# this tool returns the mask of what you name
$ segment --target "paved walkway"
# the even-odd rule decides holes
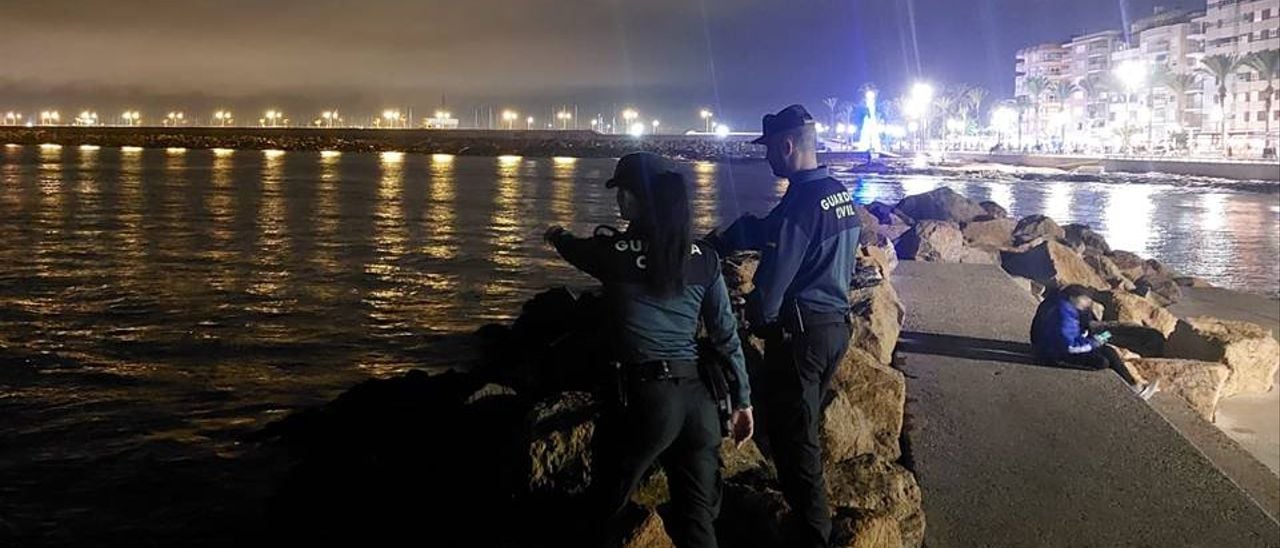
[[[1272,546],[1280,544],[1280,526],[1150,406],[1133,396],[1119,378],[1108,371],[1090,372],[1033,366],[1025,357],[1027,332],[1036,302],[995,266],[903,262],[893,280],[908,310],[898,356],[908,380],[908,456],[922,487],[928,524],[926,544],[932,548],[956,546]]]

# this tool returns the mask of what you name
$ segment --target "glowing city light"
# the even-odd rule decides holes
[[[645,134],[646,126],[643,122],[634,122],[629,126],[628,130],[628,134],[634,137],[639,137]]]
[[[714,132],[718,138],[726,138],[731,132],[730,127],[724,124],[720,124],[715,127]]]

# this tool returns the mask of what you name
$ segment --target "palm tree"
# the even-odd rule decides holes
[[[1023,123],[1024,115],[1027,111],[1032,109],[1033,104],[1027,95],[1019,95],[1013,101],[1010,107],[1015,109],[1018,117],[1018,137],[1017,141],[1019,150],[1023,145]]]
[[[1033,132],[1036,137],[1036,144],[1039,145],[1039,110],[1042,98],[1049,89],[1051,84],[1049,80],[1042,76],[1031,76],[1024,80],[1024,86],[1025,95],[1028,99],[1032,113],[1032,120]]]
[[[1280,48],[1251,53],[1243,59],[1241,63],[1258,73],[1258,78],[1266,82],[1266,87],[1263,92],[1265,109],[1264,142],[1263,151],[1265,156],[1270,149],[1270,124],[1272,117],[1272,106],[1276,91],[1274,81],[1280,78]]]
[[[1184,121],[1186,109],[1186,94],[1200,88],[1200,77],[1195,73],[1178,73],[1165,70],[1158,73],[1157,82],[1168,90],[1173,97],[1175,102],[1174,122],[1177,126],[1185,128]]]
[[[981,118],[982,108],[990,94],[988,89],[978,86],[974,86],[968,88],[964,93],[964,100],[967,105],[967,111],[973,114],[975,118]]]
[[[1073,88],[1083,94],[1086,106],[1085,111],[1085,116],[1089,124],[1092,129],[1096,112],[1094,108],[1095,104],[1108,89],[1105,81],[1095,75],[1079,79],[1073,84]]]
[[[1226,115],[1224,102],[1228,92],[1228,78],[1240,68],[1240,58],[1233,54],[1214,54],[1201,59],[1200,72],[1213,77],[1216,84],[1216,103],[1223,114],[1219,122],[1221,143],[1225,151],[1226,143]]]
[[[830,113],[829,124],[834,127],[836,123],[836,109],[839,104],[839,98],[835,96],[831,96],[823,99],[823,104],[828,107]]]
[[[1060,145],[1065,149],[1067,144],[1065,143],[1067,127],[1069,120],[1066,116],[1069,111],[1068,101],[1069,101],[1073,92],[1073,86],[1065,81],[1052,82],[1050,89],[1050,97],[1053,102],[1057,103],[1064,117],[1060,130]]]

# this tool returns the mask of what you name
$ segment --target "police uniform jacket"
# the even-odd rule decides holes
[[[591,238],[579,238],[565,232],[554,236],[552,242],[560,254],[571,264],[602,282],[606,298],[617,320],[617,341],[622,362],[635,364],[661,360],[676,361],[692,361],[698,358],[696,339],[699,319],[703,322],[708,336],[720,358],[729,365],[736,381],[730,395],[736,408],[751,406],[745,361],[718,256],[712,247],[703,242],[694,242],[691,246],[683,290],[670,297],[655,296],[649,289],[645,278],[646,240],[632,231],[620,232],[610,227],[599,227]]]

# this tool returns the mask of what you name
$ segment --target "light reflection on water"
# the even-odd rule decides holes
[[[22,425],[42,424],[82,433],[75,444],[26,443],[28,454],[69,455],[117,450],[175,431],[215,444],[220,428],[248,428],[282,408],[324,400],[361,378],[456,361],[466,355],[463,335],[486,322],[511,318],[525,299],[550,285],[591,283],[561,261],[540,240],[546,225],[561,224],[587,235],[597,224],[616,224],[614,193],[602,186],[614,167],[609,160],[457,157],[445,155],[4,147],[0,155],[0,351],[3,419]],[[1221,284],[1275,294],[1280,216],[1276,194],[1166,185],[1026,182],[912,176],[848,179],[857,202],[893,201],[946,184],[978,200],[996,200],[1016,215],[1047,213],[1061,221],[1090,223],[1119,248],[1131,249]],[[747,212],[764,214],[787,188],[762,165],[700,162],[688,166],[695,226],[700,234]]]

